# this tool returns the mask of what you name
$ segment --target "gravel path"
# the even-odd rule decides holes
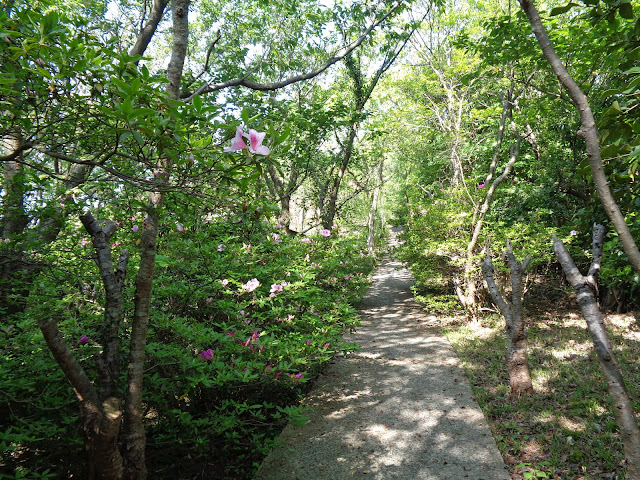
[[[346,341],[357,341],[362,349],[345,357],[336,357],[320,377],[305,403],[313,409],[310,420],[303,426],[288,425],[279,438],[285,444],[268,454],[257,474],[256,480],[341,480],[345,479],[470,480],[511,480],[483,415],[472,394],[470,386],[452,347],[430,322],[436,318],[426,316],[412,298],[410,290],[414,278],[399,262],[385,257],[373,278],[373,283],[360,305],[362,325],[355,334],[346,336]]]

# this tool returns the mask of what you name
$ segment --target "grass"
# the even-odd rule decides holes
[[[623,450],[603,377],[584,321],[575,302],[550,304],[548,296],[533,295],[525,299],[528,334],[528,359],[535,390],[532,396],[519,399],[510,399],[505,360],[506,343],[503,319],[495,314],[487,315],[477,326],[461,322],[460,317],[444,319],[443,329],[460,357],[471,383],[476,397],[490,425],[499,448],[514,480],[537,478],[572,480],[622,480],[625,473]],[[607,327],[631,397],[640,414],[640,324],[632,314],[607,315]]]

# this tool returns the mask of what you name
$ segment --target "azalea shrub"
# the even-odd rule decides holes
[[[218,214],[178,216],[161,227],[146,364],[145,401],[150,469],[155,478],[193,478],[204,473],[234,478],[248,478],[280,430],[289,419],[304,418],[298,402],[327,360],[357,347],[342,341],[342,333],[357,327],[355,305],[367,286],[374,261],[366,252],[365,239],[337,228],[310,235],[288,236],[284,230],[250,209],[239,207]],[[34,320],[40,315],[56,316],[69,346],[90,375],[96,376],[93,355],[101,348],[95,341],[102,318],[104,295],[97,270],[91,262],[91,244],[79,226],[71,223],[66,227],[75,234],[66,235],[42,257],[53,266],[41,275],[27,312],[0,327],[0,374],[1,465],[21,478],[39,478],[46,469],[60,478],[86,478],[81,440],[78,436],[78,413],[73,393],[50,354]],[[112,241],[115,256],[127,247],[134,252],[141,235],[141,220],[135,214],[118,220],[120,226]],[[134,305],[127,303],[123,333],[127,332]],[[126,299],[133,299],[134,284],[128,281]],[[138,258],[133,254],[128,271],[136,271]]]

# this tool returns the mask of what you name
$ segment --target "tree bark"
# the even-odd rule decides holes
[[[511,302],[506,301],[494,279],[494,269],[489,251],[482,265],[483,274],[489,291],[494,302],[498,307],[505,319],[507,342],[507,369],[510,381],[511,395],[517,397],[524,395],[532,395],[533,387],[527,360],[527,343],[524,320],[522,316],[522,301],[523,295],[522,276],[528,265],[531,258],[527,257],[521,264],[516,259],[509,241],[507,241],[507,255],[509,263],[512,289],[511,296]]]
[[[114,397],[110,397],[101,402],[92,383],[65,343],[63,336],[56,323],[53,319],[43,319],[38,323],[51,353],[62,370],[73,389],[80,405],[82,424],[82,431],[91,463],[94,469],[97,480],[122,480],[124,471],[122,457],[118,448],[118,437],[122,412],[119,401]]]
[[[599,362],[600,366],[605,378],[612,403],[613,411],[617,421],[624,447],[625,455],[627,462],[627,480],[640,480],[640,430],[636,420],[634,408],[628,394],[620,368],[617,363],[598,303],[595,295],[597,280],[601,266],[605,228],[601,225],[594,225],[592,249],[593,260],[586,276],[581,274],[561,240],[553,235],[553,250],[562,266],[568,281],[576,291],[578,304],[586,321]]]
[[[124,446],[125,476],[127,480],[145,480],[147,476],[146,459],[146,436],[144,427],[143,392],[144,367],[147,332],[149,325],[151,298],[157,249],[159,221],[159,210],[163,204],[164,196],[162,188],[150,193],[146,214],[142,227],[140,261],[136,282],[136,290],[134,302],[134,315],[131,334],[126,399],[124,414],[123,441]],[[173,42],[171,56],[167,69],[167,77],[168,81],[167,92],[172,98],[179,99],[183,70],[187,51],[189,32],[188,13],[190,0],[172,0]],[[171,172],[171,162],[166,156],[159,160],[157,182],[159,188],[168,183]]]
[[[378,168],[377,183],[372,195],[372,200],[368,220],[368,235],[367,246],[369,254],[373,256],[375,252],[375,223],[378,208],[378,204],[383,182],[383,178],[384,158],[381,158]]]
[[[579,112],[582,126],[577,134],[585,139],[586,151],[597,192],[601,202],[621,241],[624,251],[636,272],[640,274],[640,251],[630,232],[629,228],[611,192],[603,166],[598,133],[594,117],[587,98],[580,88],[567,71],[554,49],[543,25],[538,12],[532,0],[519,0],[521,6],[527,17],[540,46],[544,57],[560,82],[569,95]]]
[[[101,328],[101,340],[102,352],[96,356],[100,398],[105,399],[115,394],[117,390],[120,373],[120,338],[119,331],[123,316],[124,300],[123,289],[129,255],[127,250],[122,251],[116,268],[114,269],[111,243],[110,239],[117,228],[115,223],[110,221],[103,226],[88,212],[79,218],[90,235],[96,252],[95,261],[98,266],[105,291],[105,307],[104,318]]]

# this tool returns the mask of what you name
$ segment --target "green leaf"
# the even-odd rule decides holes
[[[634,17],[633,8],[631,4],[632,3],[621,3],[619,7],[619,12],[621,17],[627,19],[633,19]]]
[[[551,10],[550,14],[551,16],[555,16],[566,13],[568,11],[575,6],[578,6],[578,4],[573,2],[570,2],[570,3],[564,6],[560,7],[556,7]]]
[[[246,107],[242,109],[241,116],[242,120],[246,126],[247,125],[249,124],[249,113],[247,108]]]
[[[202,97],[201,99],[200,95],[196,95],[193,99],[192,101],[194,106],[197,111],[201,110],[202,106]]]
[[[143,147],[145,142],[139,132],[135,131],[132,131],[132,134],[134,138],[140,147]]]

